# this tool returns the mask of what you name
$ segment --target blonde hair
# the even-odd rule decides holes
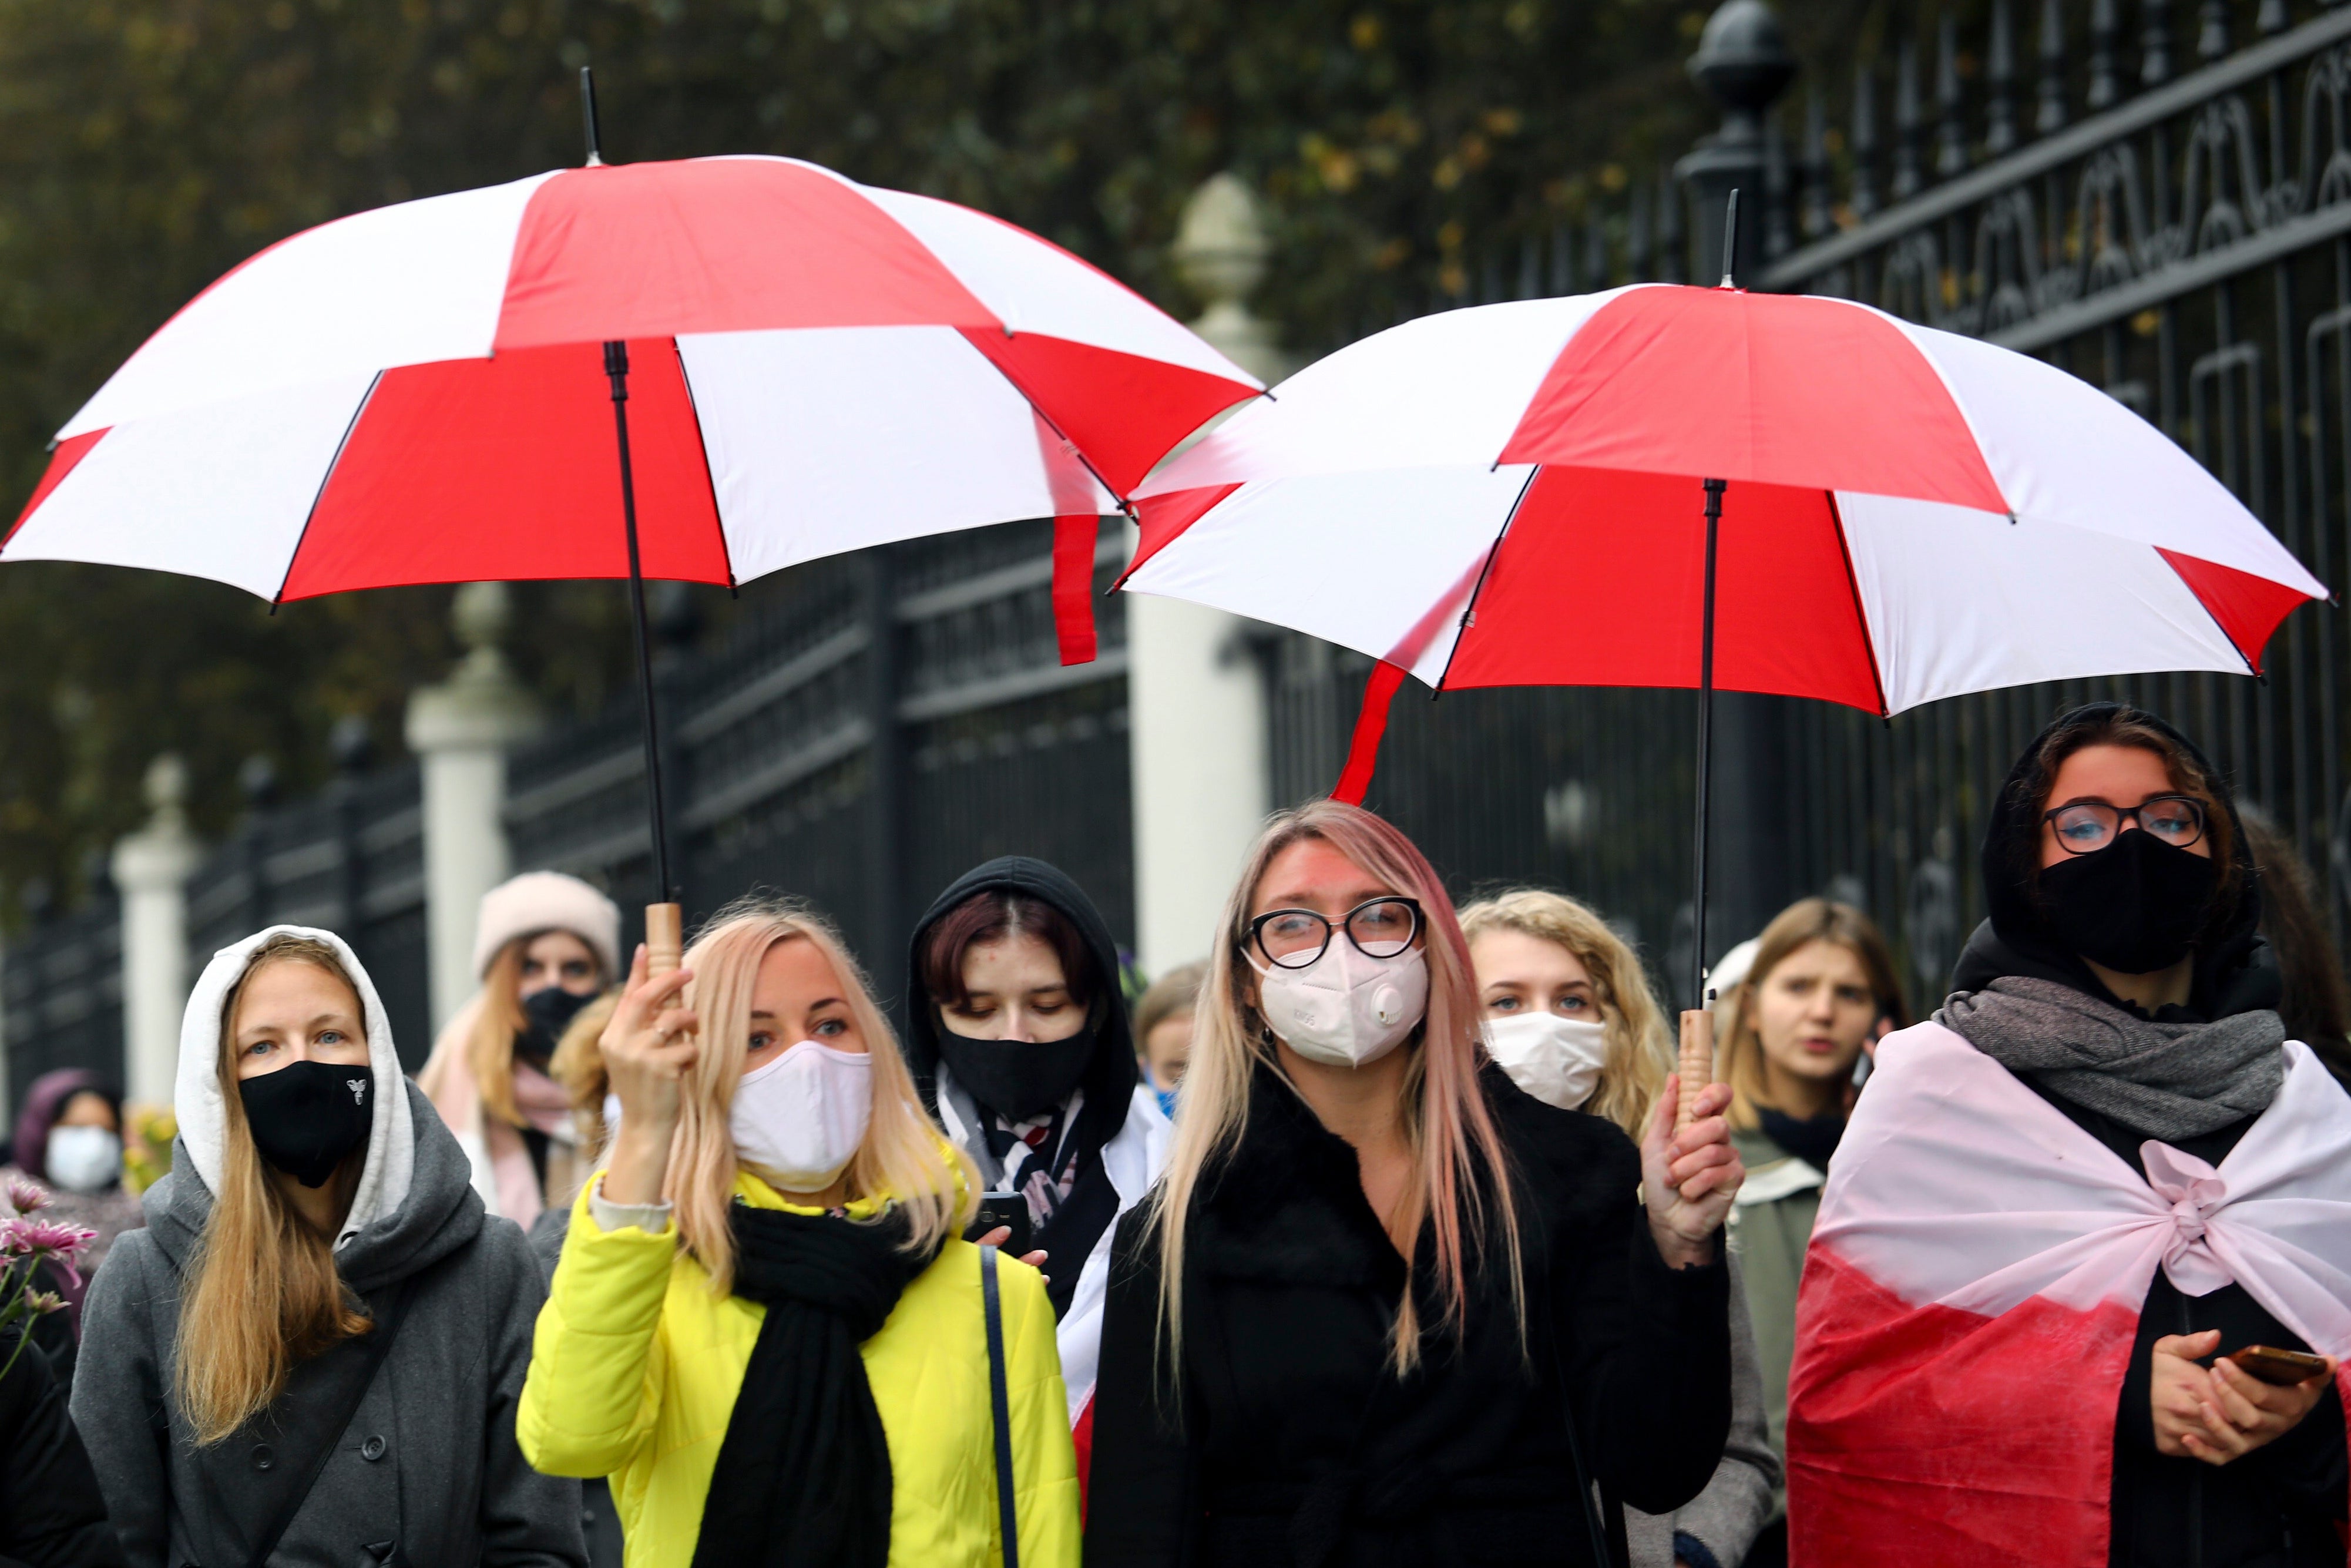
[[[223,1001],[216,1068],[225,1112],[218,1190],[188,1269],[181,1301],[174,1387],[199,1448],[221,1442],[277,1400],[293,1366],[371,1328],[337,1272],[331,1243],[293,1210],[266,1174],[244,1113],[235,1068],[235,1018],[244,987],[263,967],[279,962],[309,963],[351,989],[354,1015],[363,1011],[357,988],[333,948],[313,938],[280,934],[258,946]],[[352,1168],[349,1159],[334,1179],[345,1182]]]
[[[1844,947],[1859,961],[1870,984],[1881,1017],[1891,1016],[1900,1027],[1909,1020],[1886,941],[1874,920],[1856,907],[1821,897],[1809,897],[1794,903],[1774,918],[1757,939],[1757,952],[1747,974],[1733,993],[1734,1009],[1731,1028],[1719,1048],[1719,1072],[1733,1092],[1728,1118],[1734,1128],[1751,1131],[1760,1125],[1759,1108],[1769,1103],[1763,1087],[1763,1058],[1754,1001],[1769,976],[1793,953],[1817,940]]]
[[[603,1103],[611,1082],[601,1051],[601,1037],[615,1013],[620,993],[612,989],[588,1001],[567,1027],[549,1060],[549,1075],[566,1091],[580,1146],[600,1157],[608,1131],[603,1113]]]
[[[1466,907],[1459,915],[1465,941],[1472,946],[1487,933],[1509,931],[1552,943],[1572,954],[1588,972],[1602,1015],[1606,1050],[1598,1085],[1583,1109],[1614,1123],[1637,1143],[1644,1135],[1647,1118],[1671,1069],[1674,1044],[1637,955],[1593,909],[1562,894],[1538,889],[1516,889],[1490,896]]]
[[[1428,1002],[1402,1089],[1402,1120],[1415,1166],[1405,1200],[1388,1219],[1388,1231],[1409,1258],[1425,1218],[1433,1229],[1441,1330],[1458,1331],[1465,1312],[1470,1251],[1499,1240],[1521,1340],[1525,1333],[1523,1281],[1509,1158],[1477,1079],[1482,1059],[1479,1014],[1465,943],[1441,882],[1424,856],[1398,829],[1361,808],[1324,800],[1277,814],[1261,832],[1228,901],[1196,1009],[1192,1052],[1168,1165],[1150,1200],[1146,1222],[1161,1250],[1159,1325],[1172,1364],[1180,1357],[1186,1237],[1195,1197],[1211,1169],[1237,1149],[1249,1117],[1253,1078],[1260,1063],[1280,1071],[1269,1030],[1249,998],[1254,972],[1242,956],[1253,899],[1271,861],[1290,846],[1308,840],[1324,841],[1373,877],[1420,903],[1425,915]],[[1409,1282],[1399,1300],[1389,1358],[1399,1374],[1417,1364],[1421,1330]]]
[[[714,915],[684,956],[683,966],[695,973],[683,999],[697,1015],[703,1048],[682,1082],[682,1103],[662,1196],[674,1205],[681,1245],[706,1271],[716,1295],[732,1291],[735,1249],[728,1215],[737,1173],[740,1166],[730,1128],[732,1100],[743,1072],[757,972],[768,949],[786,940],[809,941],[831,967],[872,1061],[872,1103],[869,1127],[845,1175],[850,1197],[889,1197],[908,1225],[907,1250],[926,1253],[960,1230],[976,1209],[979,1181],[967,1158],[947,1142],[924,1107],[887,1022],[873,1000],[865,976],[827,920],[801,904],[753,898],[739,901]]]

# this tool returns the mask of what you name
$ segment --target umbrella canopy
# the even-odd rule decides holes
[[[2291,607],[2327,591],[2218,480],[2149,423],[2089,384],[2034,359],[1838,299],[1639,285],[1598,295],[1465,308],[1405,323],[1319,361],[1173,461],[1138,491],[1143,542],[1125,588],[1196,601],[1305,632],[1382,659],[1439,688],[1555,684],[1688,687],[1700,685],[1708,530],[1700,482],[1724,480],[1713,681],[1727,689],[1822,698],[1886,715],[1958,693],[2048,680],[2149,670],[2257,671],[2265,642]]]
[[[635,500],[645,577],[726,584],[860,546],[999,521],[1110,511],[1172,445],[1259,383],[1156,308],[1072,255],[1001,220],[934,198],[863,186],[813,164],[769,157],[727,157],[570,170],[362,213],[293,235],[223,277],[148,340],[61,431],[50,467],[3,547],[0,560],[68,559],[153,568],[226,581],[275,601],[360,588],[470,580],[628,577],[619,463],[602,343],[626,343]]]
[[[2258,670],[2262,648],[2288,611],[2326,591],[2209,472],[2120,402],[2043,361],[1835,298],[1751,294],[1648,284],[1591,296],[1460,309],[1395,327],[1313,364],[1173,461],[1137,492],[1142,544],[1123,584],[1304,631],[1379,659],[1336,796],[1361,800],[1390,701],[1407,673],[1436,688],[1541,685],[1696,687],[1699,690],[1693,965],[1704,964],[1711,695],[1715,687],[1828,699],[1884,716],[1962,691],[2147,669]],[[1683,1114],[1697,1092],[1685,1062]]]

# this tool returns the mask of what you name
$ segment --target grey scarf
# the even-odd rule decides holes
[[[2105,1114],[2136,1132],[2168,1143],[2210,1132],[2266,1110],[2283,1085],[2284,1029],[2278,1013],[2262,1009],[2209,1022],[2151,1022],[2054,981],[2005,975],[1979,991],[1952,994],[1935,1018],[2001,1065],[2070,1102]]]

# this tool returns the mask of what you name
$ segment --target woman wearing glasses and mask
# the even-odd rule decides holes
[[[1322,800],[1278,816],[1256,843],[1225,914],[1202,995],[1170,1166],[1150,1201],[1121,1222],[1103,1329],[1087,1539],[1088,1563],[1280,1565],[1417,1561],[1596,1564],[1622,1523],[1579,1482],[1590,1479],[1614,1503],[1662,1514],[1694,1498],[1713,1474],[1729,1420],[1729,1283],[1719,1233],[1741,1173],[1721,1115],[1728,1091],[1707,1090],[1697,1123],[1677,1134],[1667,1092],[1636,1146],[1616,1125],[1537,1102],[1485,1056],[1470,957],[1441,881],[1405,835],[1361,809]]]
[[[1791,1544],[1795,1560],[2159,1565],[2339,1563],[2350,1477],[2335,1372],[2351,1337],[2351,1105],[2306,1046],[2286,1041],[2246,838],[2220,777],[2198,749],[2158,717],[2100,703],[2064,714],[2026,747],[1994,803],[1982,856],[1989,918],[1970,941],[1936,1019],[1884,1040],[1830,1171],[1803,1274],[1788,1431]]]

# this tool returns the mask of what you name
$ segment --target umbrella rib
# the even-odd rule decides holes
[[[687,398],[689,415],[694,421],[697,449],[701,456],[703,472],[712,504],[714,521],[717,529],[722,556],[726,567],[730,597],[739,597],[739,586],[732,568],[731,549],[711,473],[707,450],[699,417],[698,406],[688,369],[676,338],[673,336],[670,340],[683,387]]]
[[[371,380],[370,385],[358,402],[329,461],[325,467],[294,548],[288,557],[278,589],[269,601],[269,613],[273,618],[281,601],[294,566],[298,560],[325,489],[334,475],[349,440],[381,383],[383,372],[380,369]]]
[[[1098,485],[1118,503],[1120,508],[1132,515],[1132,501],[1103,477],[1087,454],[1076,444],[1029,391],[1005,366],[991,360],[987,363],[1016,391],[1085,468]]]
[[[1462,637],[1472,623],[1477,604],[1499,548],[1535,479],[1542,470],[1541,464],[1531,465],[1527,477],[1508,510],[1493,542],[1489,547],[1458,625],[1454,643],[1448,650],[1446,664],[1432,690],[1432,701],[1441,695]]]
[[[1872,625],[1858,590],[1857,579],[1835,492],[1824,489],[1833,526],[1839,548],[1851,601],[1863,638],[1881,719],[1891,718],[1876,651]]]

